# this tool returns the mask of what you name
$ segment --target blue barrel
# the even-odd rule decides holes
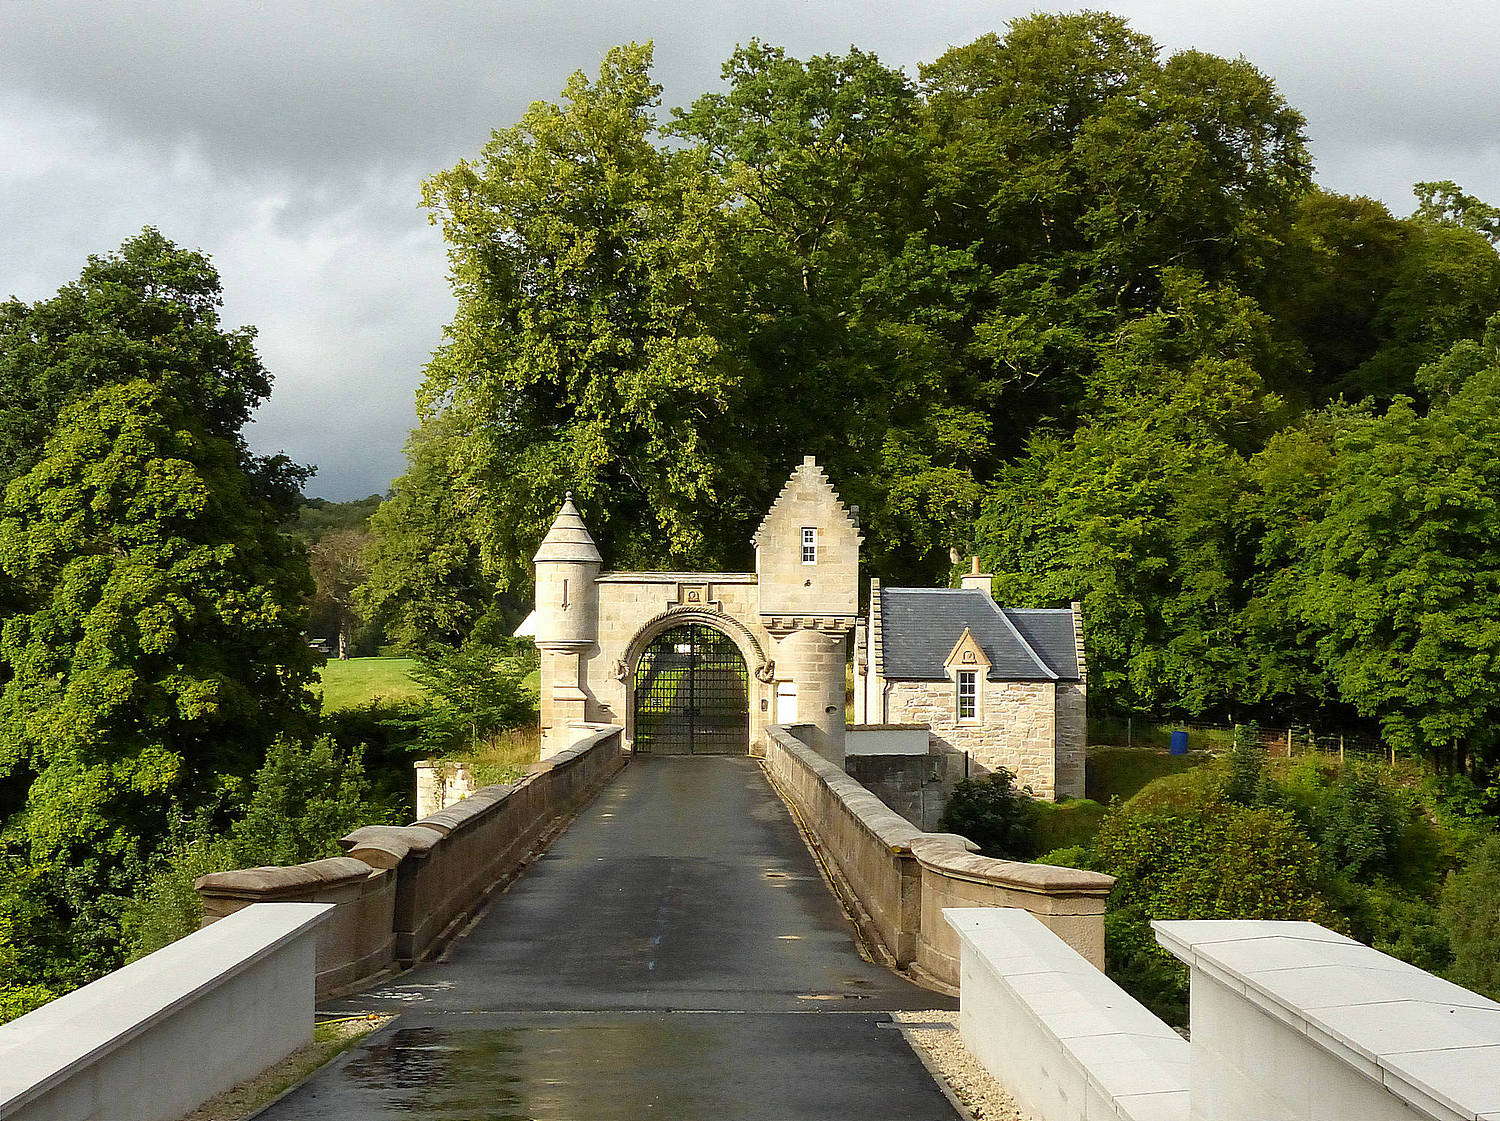
[[[1184,730],[1176,730],[1171,733],[1169,753],[1173,755],[1185,755],[1188,751],[1188,732]]]

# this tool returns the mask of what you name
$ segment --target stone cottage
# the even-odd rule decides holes
[[[857,624],[855,637],[853,726],[925,725],[930,728],[934,749],[967,754],[972,773],[983,774],[1005,767],[1038,798],[1083,797],[1086,732],[1086,667],[1079,604],[1067,609],[1023,609],[1004,607],[993,601],[991,575],[979,572],[977,557],[958,589],[884,588],[872,578],[867,615]]]

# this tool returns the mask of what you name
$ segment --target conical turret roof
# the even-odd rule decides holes
[[[601,564],[602,558],[569,492],[557,516],[534,557],[534,562],[579,562]]]

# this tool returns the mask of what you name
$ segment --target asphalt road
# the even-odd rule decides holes
[[[406,1118],[502,1121],[611,1121],[616,1118],[949,1121],[957,1116],[885,1011],[953,1007],[951,1002],[859,957],[852,930],[784,808],[753,759],[709,756],[635,759],[441,960],[418,968],[384,987],[328,1007],[324,1012],[395,1011],[401,1015],[261,1116],[267,1121]]]

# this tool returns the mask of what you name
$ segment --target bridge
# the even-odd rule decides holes
[[[514,785],[486,788],[409,826],[362,828],[345,839],[346,856],[299,866],[223,872],[199,881],[209,923],[199,932],[0,1028],[0,1118],[175,1121],[204,1100],[268,1067],[310,1039],[316,1001],[327,1014],[390,1010],[398,1017],[268,1109],[263,1118],[954,1118],[960,1114],[891,1019],[896,1011],[951,1009],[956,988],[962,1041],[1030,1117],[1045,1121],[1116,1117],[1146,1121],[1362,1118],[1484,1121],[1500,1114],[1500,1005],[1308,922],[1158,922],[1157,939],[1192,971],[1192,1042],[1180,1037],[1100,972],[1106,876],[984,858],[958,837],[920,832],[815,751],[810,729],[769,726],[763,756],[629,757],[619,727],[589,730]]]

